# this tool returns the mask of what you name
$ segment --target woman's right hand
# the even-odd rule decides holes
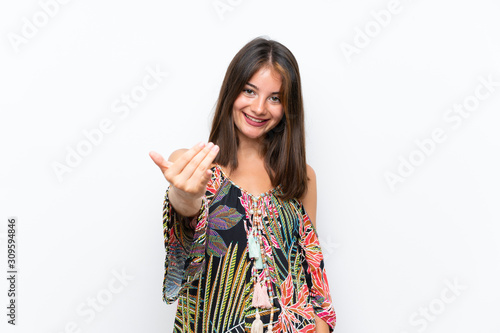
[[[210,142],[209,144],[200,143],[183,153],[175,160],[167,161],[159,154],[151,150],[149,154],[154,162],[160,169],[167,180],[171,185],[169,192],[169,198],[170,202],[178,214],[187,217],[195,216],[199,212],[206,187],[211,176],[210,166],[218,153],[219,147]]]

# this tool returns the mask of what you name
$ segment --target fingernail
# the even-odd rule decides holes
[[[203,142],[199,142],[198,146],[200,147],[204,147],[205,145],[205,143]]]
[[[209,142],[207,146],[209,148],[211,148],[214,144],[211,142]]]
[[[218,151],[219,147],[220,146],[214,145],[211,150],[215,152],[216,151]]]

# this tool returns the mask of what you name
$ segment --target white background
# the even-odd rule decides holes
[[[457,1],[401,0],[388,19],[390,1],[252,1],[248,0],[162,1],[69,1],[47,16],[38,1],[3,1],[0,7],[0,152],[1,332],[171,332],[176,306],[161,303],[164,257],[162,226],[162,205],[167,182],[147,154],[153,149],[167,157],[173,150],[207,140],[213,110],[225,71],[234,54],[251,39],[264,34],[283,43],[294,53],[300,66],[306,111],[308,162],[316,170],[318,183],[318,231],[321,240],[340,333],[499,332],[500,292],[500,229],[499,224],[500,115],[500,4],[493,0]],[[18,216],[18,269],[17,326],[7,325],[6,235],[9,216]],[[139,92],[148,67],[169,73],[128,114],[114,112],[123,95]],[[86,145],[87,155],[58,178],[53,165],[65,163],[69,150]],[[83,131],[94,131],[105,118],[114,126],[90,147]],[[402,160],[413,160],[414,168],[391,187],[386,177],[389,172],[396,176]],[[415,141],[427,142],[439,128],[445,139],[420,148]],[[457,118],[452,106],[465,103],[472,110]],[[341,50],[348,44],[357,51],[349,55]],[[124,272],[129,278],[121,282],[114,277]],[[495,82],[488,91],[481,79]],[[39,27],[31,30],[25,26],[36,23]]]

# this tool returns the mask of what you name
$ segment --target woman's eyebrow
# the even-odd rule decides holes
[[[259,88],[253,84],[249,82],[247,82],[247,86],[248,85],[254,88],[255,90],[259,91]],[[279,94],[279,92],[273,92],[270,94]]]

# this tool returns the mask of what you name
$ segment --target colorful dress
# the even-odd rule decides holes
[[[258,310],[265,329],[269,325],[271,309],[257,309],[252,306],[253,284],[251,280],[252,262],[248,254],[247,237],[251,231],[250,211],[254,201],[262,217],[262,242],[270,276],[272,290],[273,332],[315,332],[314,313],[327,322],[332,333],[336,323],[336,316],[332,303],[321,250],[317,234],[300,200],[283,200],[278,197],[280,186],[255,197],[231,181],[217,165],[211,168],[212,172],[199,214],[193,221],[183,221],[170,204],[167,189],[163,209],[163,223],[166,255],[163,288],[163,300],[168,304],[178,301],[173,332],[249,332]]]

